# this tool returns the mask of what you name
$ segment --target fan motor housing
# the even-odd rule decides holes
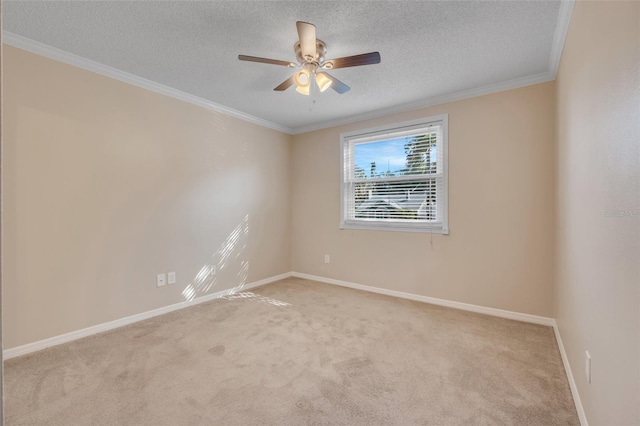
[[[310,61],[302,56],[300,45],[299,41],[294,44],[294,49],[296,56],[297,60],[302,64],[309,63],[316,63],[317,65],[321,65],[325,58],[326,53],[327,49],[326,50],[326,45],[322,40],[316,39],[316,54],[312,61]]]

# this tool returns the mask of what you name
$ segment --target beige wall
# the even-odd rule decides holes
[[[1,243],[0,245],[0,425],[4,425],[4,383],[3,379],[4,373],[3,350],[2,331],[2,266]],[[1,127],[2,119],[2,83],[2,54],[0,51],[0,165],[2,160],[2,125]],[[2,15],[1,11],[2,3],[0,0],[0,47],[2,40]],[[2,177],[0,173],[0,213],[2,210],[2,189],[1,191]],[[2,220],[0,216],[0,240],[1,242],[2,230]]]
[[[294,271],[415,294],[544,316],[553,316],[554,219],[555,190],[554,185],[554,83],[545,83],[362,122],[294,136],[292,148],[292,265]],[[449,215],[450,235],[358,230],[340,230],[340,133],[353,130],[436,115],[449,113]],[[324,264],[324,254],[331,254],[331,264]]]
[[[557,246],[558,260],[556,302],[557,322],[590,425],[623,425],[640,424],[640,213],[640,2],[582,2],[575,5],[557,80],[558,161]],[[584,371],[585,349],[592,355],[592,384],[587,383]],[[610,216],[609,211],[631,212],[631,216]]]
[[[640,145],[640,2],[577,2],[556,82],[526,87],[292,137],[10,47],[4,47],[3,265],[4,343],[5,349],[149,310],[293,270],[314,275],[473,304],[556,318],[590,424],[640,424],[640,231]],[[449,235],[339,229],[340,132],[449,113]],[[178,274],[177,285],[155,288],[155,273],[172,271]],[[593,356],[593,384],[587,384],[583,372],[585,349]],[[219,268],[215,279],[205,280],[198,274],[212,264]],[[609,211],[631,212],[630,216],[610,216]],[[323,264],[324,254],[331,254],[331,264]]]
[[[11,47],[4,46],[4,132],[3,185],[4,205],[3,272],[5,349],[150,310],[290,271],[290,215],[289,174],[290,136],[214,112]],[[156,273],[177,271],[178,284],[159,288],[155,286]],[[214,280],[197,276],[200,271],[213,263],[219,268]]]

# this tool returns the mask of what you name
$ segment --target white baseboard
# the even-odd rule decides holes
[[[282,274],[239,286],[229,289],[213,293],[187,301],[181,302],[127,317],[60,335],[23,345],[3,350],[3,356],[4,360],[13,358],[41,350],[50,347],[73,341],[85,337],[110,330],[144,320],[174,311],[196,305],[202,303],[234,293],[247,290],[273,282],[290,277],[291,273]]]
[[[182,302],[90,327],[20,346],[4,350],[3,355],[5,360],[37,351],[53,346],[61,344],[137,322],[174,311],[196,305],[240,291],[244,291],[290,277],[295,277],[396,297],[444,306],[479,313],[510,319],[549,326],[553,328],[578,415],[582,426],[588,426],[586,415],[579,396],[577,388],[555,319],[459,302],[391,290],[296,272],[289,272],[229,289],[206,295],[190,301]]]
[[[492,308],[442,299],[419,295],[354,283],[317,276],[296,272],[292,272],[290,276],[311,280],[332,284],[375,293],[407,299],[474,312],[531,323],[552,326],[556,323],[553,318],[539,316]]]
[[[569,384],[581,425],[588,426],[586,415],[579,396],[577,388],[555,319],[551,318],[486,307],[413,294],[359,284],[297,272],[292,272],[291,276],[299,278],[322,282],[380,294],[428,303],[484,314],[526,322],[549,326],[553,328]]]
[[[553,328],[567,377],[573,398],[579,418],[580,422],[582,426],[588,426],[587,418],[578,391],[572,372],[568,358],[561,337],[558,327],[557,322],[553,319]]]

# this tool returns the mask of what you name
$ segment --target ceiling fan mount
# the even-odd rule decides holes
[[[309,95],[311,86],[314,82],[322,93],[330,87],[340,94],[347,92],[351,88],[323,70],[328,70],[380,63],[380,52],[374,52],[329,60],[325,60],[327,49],[326,45],[323,41],[316,38],[316,29],[314,25],[306,22],[299,21],[296,23],[299,39],[294,45],[294,50],[298,63],[252,56],[242,55],[237,56],[239,60],[284,66],[302,69],[273,89],[277,91],[283,91],[295,84],[296,91],[305,95]]]
[[[294,45],[294,49],[297,59],[300,64],[316,62],[318,65],[324,62],[327,50],[326,45],[322,40],[316,39],[316,50],[315,55],[311,56],[312,55],[303,56],[300,41],[296,42]]]

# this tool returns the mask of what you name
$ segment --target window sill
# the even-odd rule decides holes
[[[375,222],[342,222],[340,225],[340,229],[347,230],[365,230],[388,231],[402,232],[423,233],[428,233],[448,235],[450,229],[439,224],[419,225],[419,226],[408,224],[394,224]]]

